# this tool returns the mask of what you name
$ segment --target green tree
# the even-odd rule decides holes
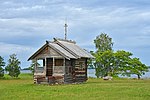
[[[18,66],[22,63],[18,60],[20,59],[17,59],[16,54],[12,54],[11,56],[10,54],[10,57],[8,61],[8,65],[6,66],[5,70],[8,71],[10,76],[12,77],[16,77],[17,78],[20,73],[20,66]]]
[[[139,78],[147,72],[149,67],[144,64],[137,58],[132,58],[133,53],[122,50],[118,50],[117,52],[113,52],[112,48],[113,46],[112,38],[110,38],[107,34],[103,33],[96,37],[96,39],[94,41],[97,51],[94,53],[93,54],[95,57],[95,62],[94,64],[96,72],[96,76],[99,77],[103,77],[109,75],[114,76],[119,74],[123,76],[127,76],[129,77],[133,74],[137,75],[138,77]]]
[[[132,74],[129,73],[130,67],[129,61],[131,60],[131,57],[133,54],[129,52],[122,50],[118,50],[118,51],[114,53],[114,64],[113,62],[114,70],[114,74],[121,74],[123,76],[129,76]]]
[[[0,78],[4,76],[4,69],[3,68],[5,65],[4,59],[0,56]]]
[[[34,73],[34,67],[36,66],[40,66],[40,65],[36,60],[32,60],[32,62],[29,68],[32,73]]]
[[[147,72],[149,67],[142,63],[139,59],[140,58],[132,58],[132,54],[133,55],[131,52],[123,51],[125,50],[121,50],[117,51],[115,54],[114,52],[115,58],[115,60],[113,66],[114,64],[114,70],[118,73],[116,74],[121,74],[123,76],[127,76],[129,77],[134,74],[138,76],[138,78],[139,80],[141,76],[145,74],[145,72]]]
[[[110,38],[107,34],[103,33],[101,33],[101,34],[97,36],[95,40],[94,39],[95,46],[97,50],[94,54],[94,55],[96,59],[95,63],[94,66],[95,64],[96,75],[97,77],[101,77],[106,76],[111,72],[112,68],[113,54],[112,49],[113,45],[112,38]]]
[[[103,52],[108,50],[112,50],[113,45],[112,38],[110,38],[107,34],[103,33],[99,34],[101,35],[98,35],[94,41],[96,49],[97,49],[97,51]]]
[[[102,52],[98,51],[95,55],[96,60],[95,64],[96,76],[99,77],[103,77],[108,75],[112,75],[113,70],[113,66],[114,58],[113,51],[109,50]]]
[[[145,74],[145,72],[146,72],[150,71],[148,69],[149,67],[142,63],[139,58],[134,58],[130,60],[130,65],[131,69],[130,67],[130,73],[133,74],[137,75],[137,76],[139,80],[141,76]]]

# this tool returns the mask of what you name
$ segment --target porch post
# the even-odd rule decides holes
[[[65,69],[66,67],[65,62],[65,57],[64,59],[63,66],[64,66],[63,71],[65,75]]]
[[[45,67],[44,65],[45,74],[46,76],[47,71],[46,73],[47,67],[47,58],[45,56]]]
[[[37,59],[33,60],[32,60],[35,64],[34,69],[34,73],[36,73],[37,69]]]
[[[53,56],[53,72],[52,76],[54,73],[54,72],[55,60]]]

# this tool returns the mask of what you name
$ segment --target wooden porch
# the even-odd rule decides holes
[[[42,66],[35,66],[34,73],[34,75],[35,83],[39,83],[43,82],[51,84],[60,83],[64,83],[64,81],[65,83],[64,78],[72,76],[72,71],[71,61],[68,60],[64,58],[52,57],[50,58],[50,57],[42,59],[39,59],[35,60],[38,62],[38,60],[42,60]],[[69,82],[73,82],[73,80],[69,80]],[[72,77],[70,78],[73,79]]]

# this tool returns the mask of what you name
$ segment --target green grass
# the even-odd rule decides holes
[[[90,78],[87,82],[82,84],[62,85],[39,85],[33,84],[32,75],[30,74],[21,74],[18,79],[12,79],[7,75],[4,76],[7,78],[1,79],[0,80],[0,100],[149,100],[150,98],[150,80],[141,80],[123,79],[115,79],[111,81],[105,81],[101,79],[94,79]]]

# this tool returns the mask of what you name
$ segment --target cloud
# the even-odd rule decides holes
[[[1,47],[0,52],[0,56],[5,57],[5,59],[6,63],[9,58],[9,55],[14,54],[14,53],[17,54],[17,58],[21,61],[21,67],[29,67],[30,64],[29,63],[27,60],[31,54],[34,52],[32,51],[36,51],[36,48],[31,47],[22,45],[14,44],[8,44],[1,42],[0,43],[0,49]]]
[[[32,53],[45,43],[46,40],[50,40],[54,37],[64,38],[64,27],[63,27],[66,16],[68,20],[68,38],[76,41],[78,45],[88,50],[95,50],[93,41],[97,35],[98,35],[102,32],[108,33],[110,37],[112,37],[115,44],[114,47],[115,50],[120,49],[130,50],[141,57],[144,55],[145,57],[144,60],[147,64],[148,60],[145,58],[149,57],[142,52],[150,50],[149,49],[150,36],[149,32],[150,24],[150,5],[149,7],[150,2],[147,0],[117,0],[111,0],[107,3],[106,0],[91,0],[93,1],[85,0],[33,0],[29,1],[25,0],[17,1],[19,0],[1,0],[0,3],[0,44],[1,48],[4,47],[3,50],[0,50],[0,54],[4,54],[2,55],[5,56],[11,53],[16,52],[21,56],[26,51],[20,50],[25,47],[29,53],[23,56],[26,58]],[[140,50],[141,47],[143,51],[136,51]],[[28,49],[32,47],[35,49]],[[10,51],[5,53],[6,50]]]
[[[52,21],[47,19],[43,20],[39,19],[37,22],[37,19],[19,19],[15,18],[17,19],[0,19],[0,24],[1,22],[0,29],[1,33],[0,41],[4,41],[8,43],[12,43],[26,45],[26,43],[32,45],[38,45],[38,43],[37,39],[41,42],[40,40],[51,39],[57,35],[58,36],[63,36],[63,22],[61,21],[56,21],[55,23]],[[57,27],[60,27],[60,30],[57,29]],[[31,40],[35,39],[34,40],[34,41]],[[25,43],[22,43],[23,42]]]
[[[8,44],[1,42],[0,43],[0,49],[1,47],[0,53],[2,56],[9,55],[14,53],[19,54],[26,53],[30,53],[33,49],[34,51],[34,48],[26,46],[15,44]]]

